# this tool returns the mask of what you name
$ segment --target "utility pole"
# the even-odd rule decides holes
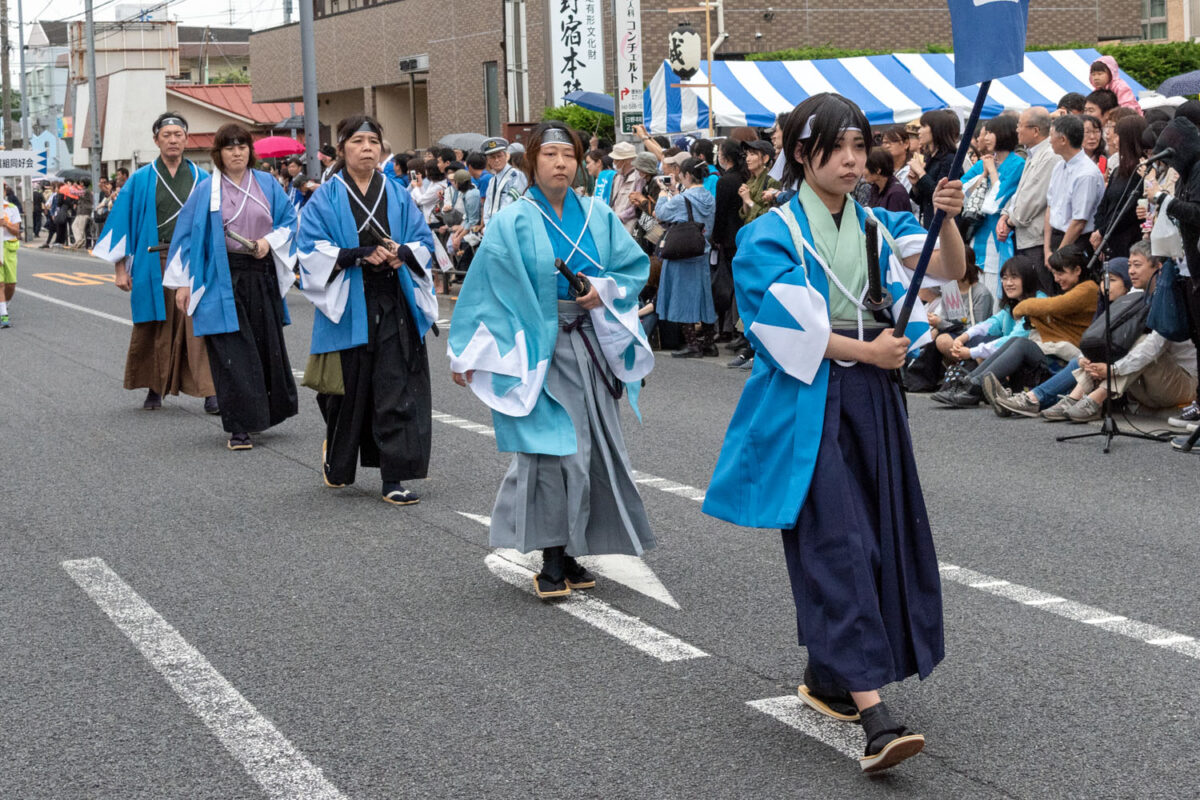
[[[23,147],[31,148],[31,123],[29,119],[29,112],[25,63],[25,48],[23,22],[23,0],[17,0],[19,41],[20,95],[20,103],[22,142]],[[31,177],[25,176],[22,180],[22,193],[24,216],[24,229],[27,242],[32,240],[33,222],[33,194]]]
[[[93,0],[85,0],[85,33],[87,49],[87,74],[89,86],[89,117],[91,122],[90,167],[94,208],[100,202],[99,191],[100,164],[102,143],[100,128],[100,116],[98,106],[95,49],[95,28],[93,10]]]
[[[304,109],[305,151],[306,173],[311,177],[319,176],[321,172],[317,155],[320,146],[319,137],[314,35],[313,30],[314,19],[313,0],[299,0],[302,71],[302,94]]]
[[[3,110],[3,125],[2,130],[5,149],[13,149],[11,106],[11,80],[9,58],[8,10],[8,0],[0,0],[0,73],[2,73],[2,90],[0,90],[0,106]]]

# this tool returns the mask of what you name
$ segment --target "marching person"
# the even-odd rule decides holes
[[[737,525],[780,529],[797,612],[799,639],[809,650],[801,701],[837,720],[861,721],[867,745],[860,766],[867,773],[887,769],[922,750],[925,740],[892,717],[878,690],[915,674],[925,678],[944,657],[942,606],[938,566],[912,448],[904,402],[896,374],[911,347],[928,341],[927,313],[918,301],[903,336],[895,337],[890,327],[926,237],[912,213],[863,209],[850,195],[864,171],[872,131],[860,107],[839,95],[824,93],[806,99],[788,116],[784,131],[785,184],[799,187],[795,198],[743,228],[733,264],[738,307],[755,353],[754,369],[730,424],[702,510]],[[943,224],[928,275],[943,282],[963,277],[964,245],[952,219]],[[953,218],[962,208],[961,182],[942,179],[931,190],[930,204]],[[864,300],[886,310],[870,313]]]
[[[162,284],[175,290],[177,310],[191,318],[195,335],[205,337],[224,429],[229,435],[229,450],[252,449],[251,432],[265,431],[297,413],[297,392],[283,336],[283,326],[291,321],[283,298],[294,282],[296,209],[274,176],[254,168],[256,158],[250,132],[238,124],[226,124],[216,131],[211,156],[214,167],[213,175],[201,179],[179,216]]]
[[[524,193],[528,185],[526,174],[517,170],[509,163],[508,141],[501,137],[493,137],[484,141],[481,146],[481,152],[487,159],[487,167],[493,176],[488,183],[486,197],[483,202],[482,213],[482,223],[485,227],[493,216]]]
[[[321,470],[326,485],[337,489],[354,482],[357,463],[381,469],[382,500],[399,506],[418,503],[419,495],[403,487],[402,482],[426,477],[431,448],[432,414],[428,359],[424,338],[437,319],[438,308],[428,263],[434,246],[432,233],[406,189],[377,170],[383,131],[377,120],[365,114],[342,119],[337,128],[337,160],[330,165],[329,178],[314,192],[305,207],[297,239],[302,291],[316,307],[310,352],[317,355],[335,354],[343,394],[319,391],[317,399],[326,423]]]
[[[609,553],[639,555],[656,545],[634,479],[619,423],[618,402],[626,391],[633,405],[641,380],[653,367],[653,356],[637,317],[638,297],[649,273],[649,260],[605,202],[570,191],[584,149],[579,136],[559,121],[538,124],[529,137],[525,164],[533,187],[517,202],[494,218],[467,273],[451,323],[448,347],[455,383],[468,387],[492,409],[498,450],[515,454],[498,492],[491,518],[490,545],[527,551],[542,550],[543,564],[533,583],[540,598],[560,597],[595,586],[595,577],[575,559],[580,556]],[[585,284],[574,284],[555,267],[560,261],[568,272],[586,277]]]
[[[204,340],[194,335],[192,319],[176,310],[175,290],[162,285],[168,250],[181,211],[194,187],[207,174],[183,156],[188,127],[185,118],[170,110],[157,118],[151,130],[161,154],[155,161],[137,170],[121,188],[92,254],[115,264],[115,286],[130,293],[133,327],[127,356],[124,383],[125,389],[148,389],[142,408],[149,410],[160,409],[163,395],[183,393],[204,398],[204,410],[211,414],[220,413]]]
[[[17,283],[17,265],[20,242],[20,235],[22,222],[20,209],[17,204],[8,199],[7,194],[2,201],[3,209],[0,215],[0,244],[2,259],[0,263],[0,328],[11,328],[11,323],[8,305],[14,297]]]

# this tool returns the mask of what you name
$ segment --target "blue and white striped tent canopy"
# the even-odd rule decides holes
[[[769,127],[778,113],[785,112],[808,97],[821,92],[836,92],[857,102],[873,125],[910,121],[926,111],[947,106],[965,112],[971,108],[976,89],[969,87],[957,90],[953,85],[953,54],[895,54],[889,55],[806,61],[760,62],[714,61],[712,98],[715,125]],[[1086,94],[1092,90],[1088,81],[1089,65],[1101,55],[1091,49],[1026,53],[1024,71],[1019,75],[993,81],[983,116],[992,117],[1007,109],[1022,109],[1035,104],[1053,109],[1062,95],[1072,91]],[[672,87],[682,82],[665,61],[649,84],[644,101],[646,128],[653,133],[701,130],[708,127],[708,89]],[[708,62],[702,62],[702,70],[685,83],[705,84]],[[1122,71],[1121,75],[1137,95],[1144,88]]]

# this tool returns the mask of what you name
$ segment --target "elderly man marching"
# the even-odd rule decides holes
[[[111,210],[93,254],[114,264],[116,287],[131,294],[133,330],[127,355],[124,385],[126,389],[148,389],[142,408],[149,410],[161,409],[163,395],[184,393],[203,398],[206,413],[217,414],[219,410],[204,339],[194,337],[191,319],[176,308],[175,289],[163,287],[162,279],[170,243],[180,213],[192,190],[207,173],[182,156],[187,136],[187,121],[177,113],[167,112],[159,116],[152,128],[155,142],[161,152],[159,158],[135,172],[123,186]]]

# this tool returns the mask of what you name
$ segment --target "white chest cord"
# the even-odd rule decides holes
[[[580,245],[588,230],[588,226],[595,201],[594,197],[590,202],[579,237],[573,241],[548,213],[534,200],[527,195],[522,195],[520,199],[530,202],[562,237],[573,246],[567,258],[563,260],[564,264],[569,264],[571,259],[578,252],[600,270],[604,272],[604,267],[591,257],[587,252],[580,249]]]

